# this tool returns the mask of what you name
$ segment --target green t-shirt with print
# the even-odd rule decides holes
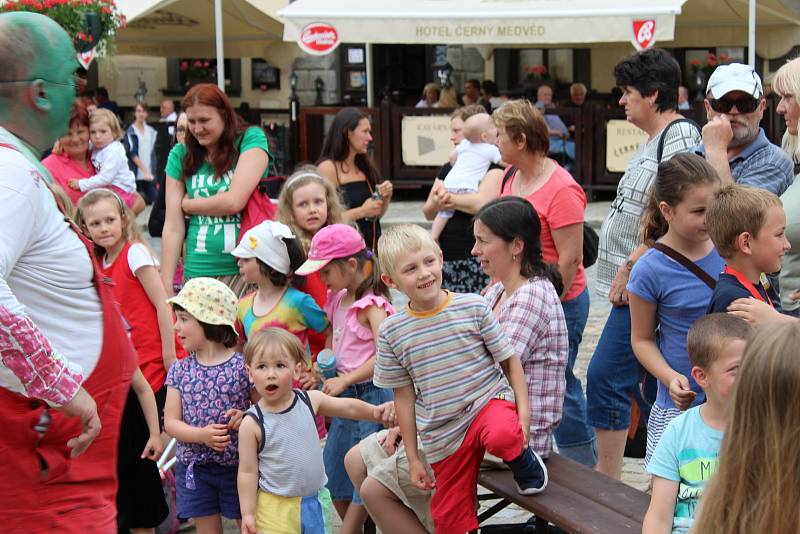
[[[191,215],[186,233],[186,256],[184,271],[186,279],[204,276],[216,276],[239,274],[236,258],[230,254],[238,242],[241,219],[241,213],[223,216]],[[230,169],[221,177],[216,177],[214,168],[206,162],[184,183],[189,198],[207,198],[230,189],[234,169]],[[252,148],[262,149],[269,155],[267,139],[263,131],[256,127],[246,129],[240,144],[240,137],[235,140],[241,154]],[[166,174],[173,179],[181,180],[183,163],[186,147],[182,144],[176,144],[170,151],[166,168]]]

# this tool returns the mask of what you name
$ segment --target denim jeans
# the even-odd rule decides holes
[[[563,309],[567,325],[569,342],[569,357],[565,373],[566,385],[562,419],[560,424],[555,430],[554,435],[560,453],[578,462],[591,467],[595,465],[597,461],[594,430],[587,425],[586,414],[586,401],[580,380],[574,376],[573,370],[585,326],[588,318],[590,299],[588,290],[584,289],[582,293],[573,299],[562,302]]]
[[[333,500],[351,500],[356,504],[364,504],[356,490],[355,491],[344,466],[344,457],[349,450],[367,436],[382,429],[382,424],[369,421],[362,421],[332,417],[331,423],[323,453],[323,460],[328,481],[327,486]],[[338,398],[354,398],[374,405],[378,405],[392,400],[393,396],[392,390],[377,388],[371,380],[350,386],[340,394]]]
[[[611,310],[589,365],[587,376],[587,420],[592,427],[612,431],[628,429],[631,410],[631,398],[638,391],[639,365],[631,346],[631,325],[630,308],[626,306],[613,306]]]

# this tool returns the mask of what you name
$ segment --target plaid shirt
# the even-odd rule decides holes
[[[561,302],[551,282],[544,278],[534,278],[516,290],[500,307],[497,318],[520,359],[525,373],[531,412],[530,437],[530,446],[539,454],[546,457],[552,449],[552,433],[561,421],[565,389],[565,371],[567,363],[569,346],[567,328]],[[505,291],[502,284],[498,282],[487,289],[484,295],[492,308]]]
[[[731,174],[737,184],[755,187],[767,190],[779,196],[794,182],[794,165],[787,155],[777,146],[771,143],[767,138],[763,129],[759,129],[759,134],[743,151],[729,161]],[[705,148],[702,144],[695,148],[695,152],[705,157]]]

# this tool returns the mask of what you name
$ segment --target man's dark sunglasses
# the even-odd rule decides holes
[[[729,113],[734,105],[739,113],[745,114],[754,112],[757,108],[759,104],[759,100],[748,97],[738,99],[711,99],[710,102],[711,107],[715,112],[722,113]]]

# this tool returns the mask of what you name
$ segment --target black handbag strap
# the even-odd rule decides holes
[[[512,165],[507,168],[503,176],[501,184],[500,194],[502,195],[502,191],[503,191],[507,183],[510,179],[517,171],[517,166]]]
[[[661,136],[660,136],[657,148],[657,163],[661,163],[663,155],[664,146],[667,135],[671,127],[680,123],[688,123],[694,126],[699,133],[701,130],[699,125],[694,121],[690,119],[686,118],[681,118],[674,121],[670,123],[665,127]]]
[[[681,253],[662,243],[658,242],[652,247],[661,252],[679,263],[683,266],[713,290],[716,285],[716,281],[705,271]]]

